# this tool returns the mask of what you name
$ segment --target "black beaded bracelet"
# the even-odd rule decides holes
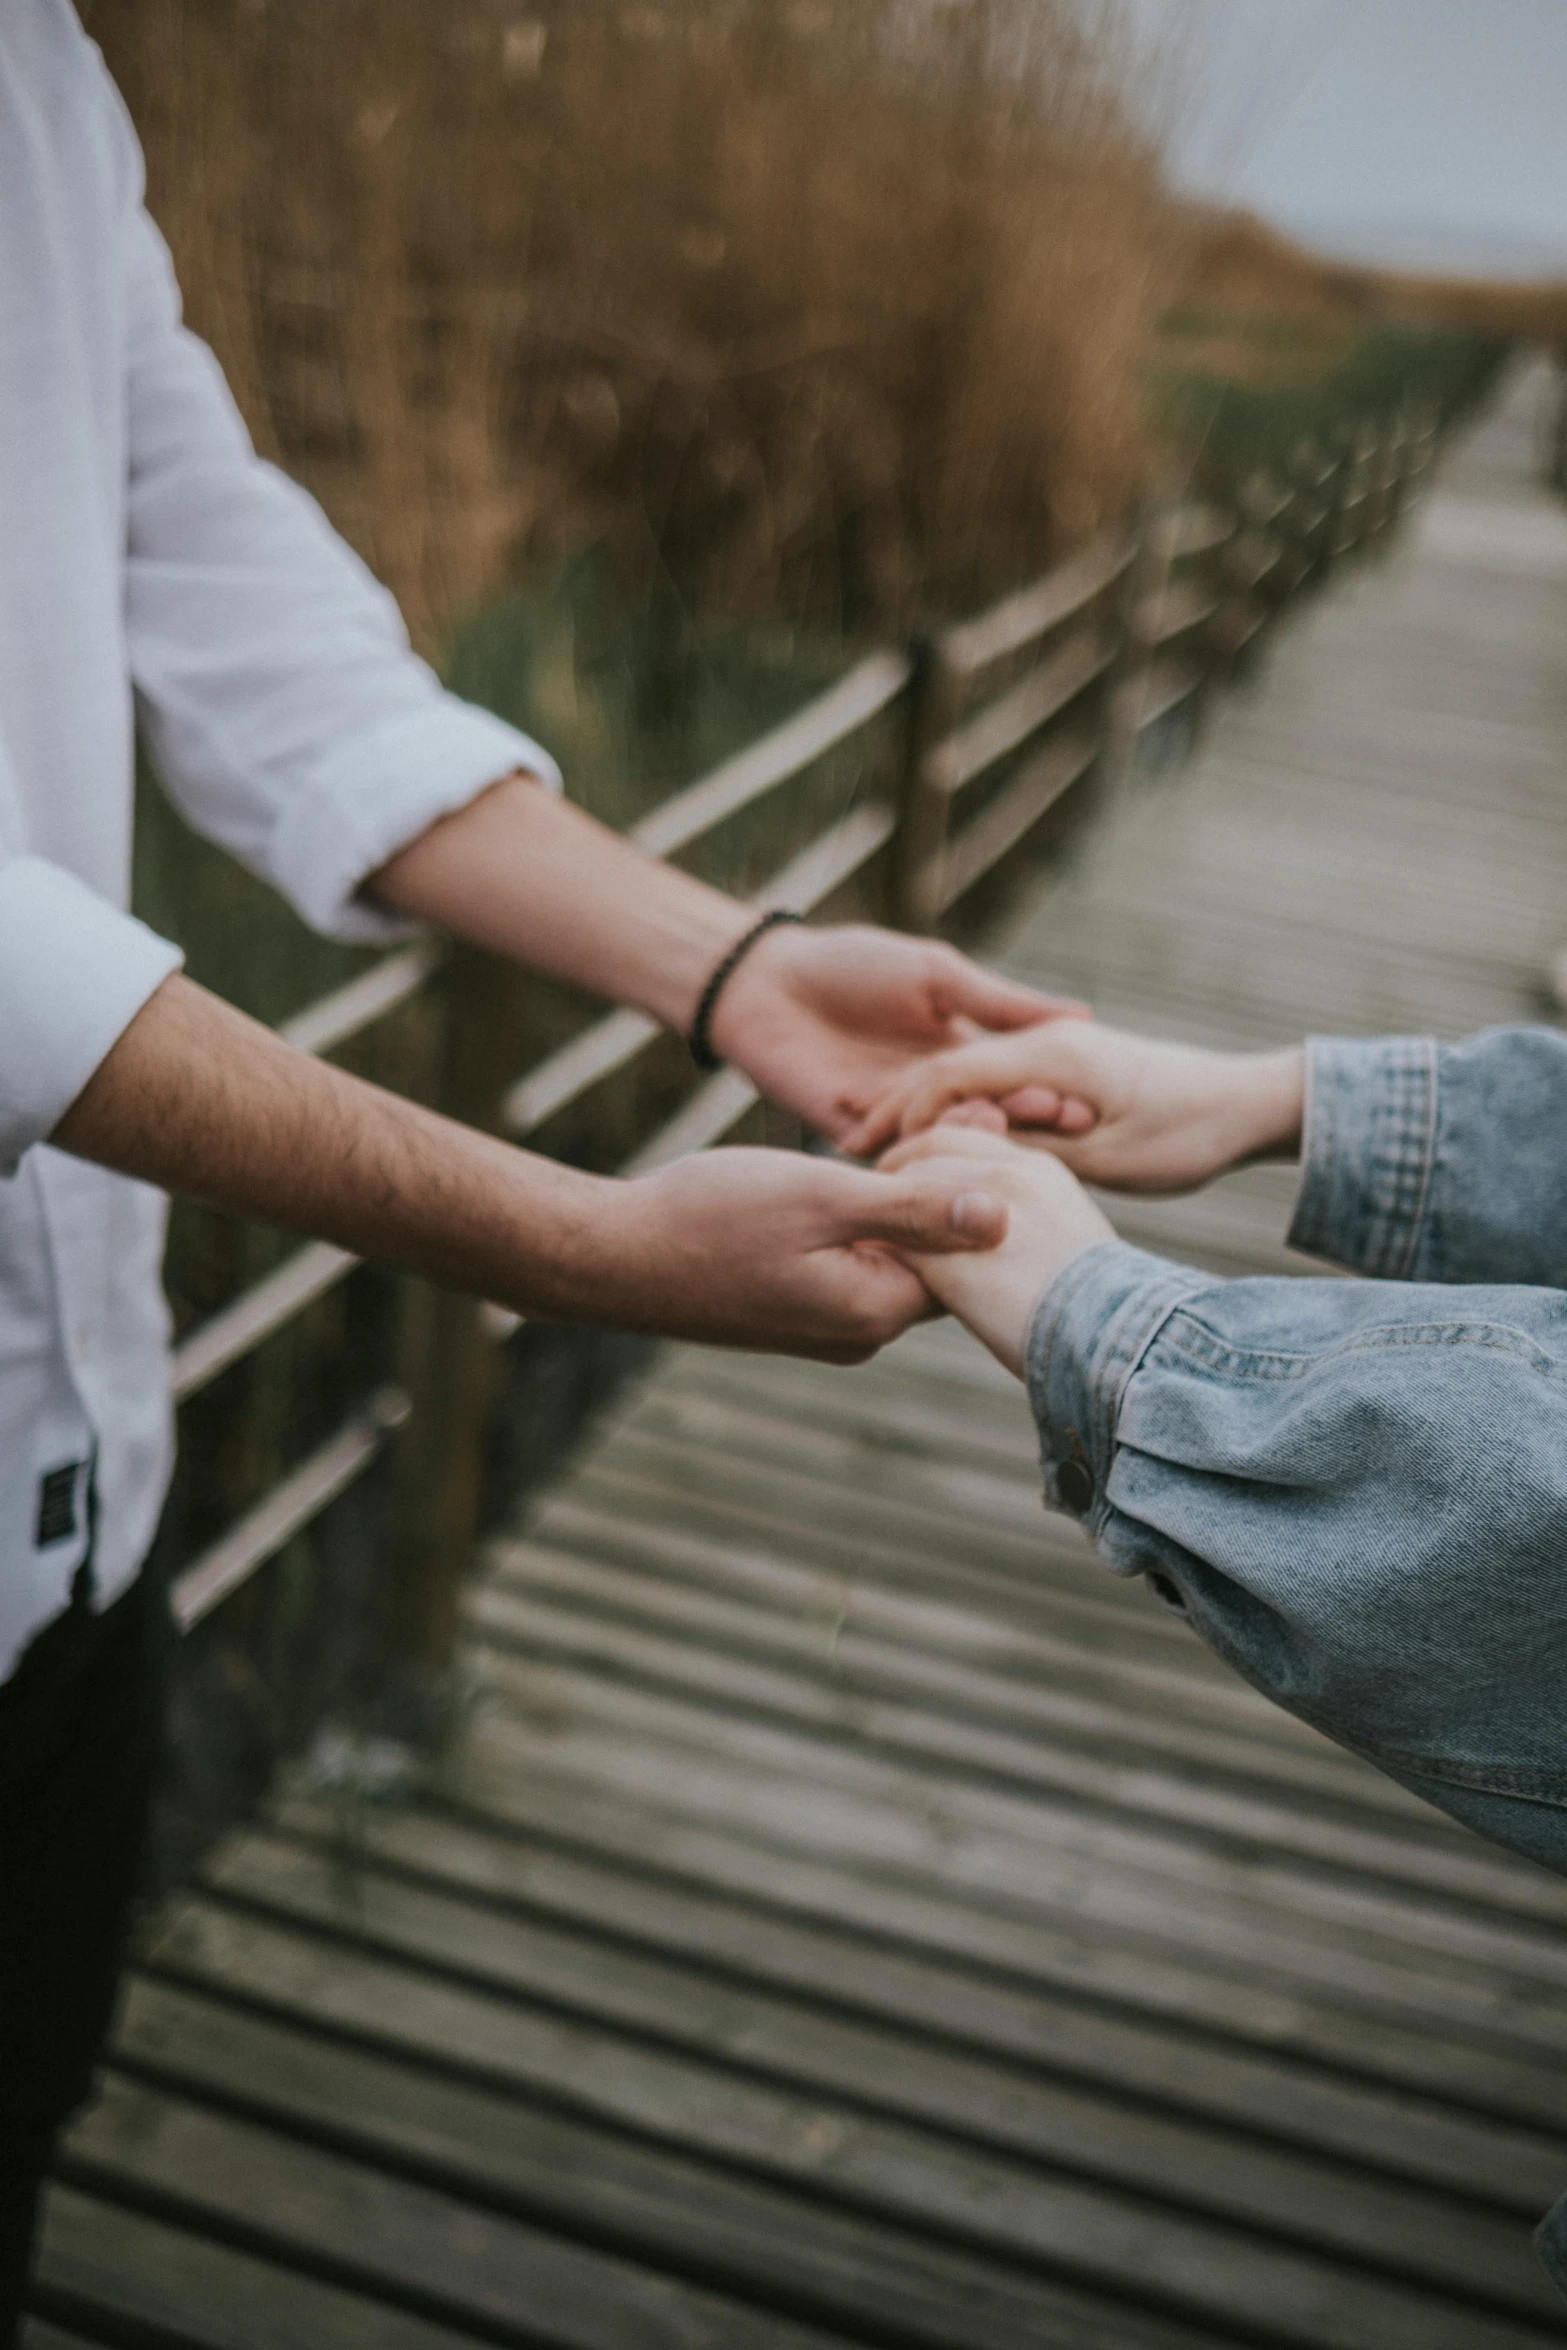
[[[791,910],[775,909],[770,911],[738,939],[719,962],[707,980],[697,1004],[687,1039],[693,1062],[704,1071],[716,1071],[723,1064],[711,1045],[710,1024],[721,992],[744,957],[771,930],[781,925],[802,922],[803,916]]]

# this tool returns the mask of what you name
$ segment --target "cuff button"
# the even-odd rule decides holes
[[[1094,1502],[1094,1486],[1090,1471],[1082,1461],[1071,1459],[1061,1464],[1056,1471],[1057,1492],[1064,1507],[1073,1513],[1082,1516],[1088,1513]]]

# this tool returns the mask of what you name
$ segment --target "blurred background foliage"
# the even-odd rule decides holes
[[[1335,268],[1246,217],[1181,204],[1169,192],[1113,6],[1024,0],[504,0],[84,0],[147,149],[150,202],[174,249],[193,325],[213,342],[260,449],[302,480],[400,601],[415,640],[457,686],[545,739],[582,802],[619,825],[781,715],[844,664],[853,643],[973,607],[1031,575],[1148,489],[1280,462],[1300,436],[1467,389],[1516,320],[1506,294]],[[148,784],[140,821],[137,904],[187,944],[195,974],[274,1020],[356,966],[185,835]]]

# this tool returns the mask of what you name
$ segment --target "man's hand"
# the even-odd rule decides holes
[[[795,1110],[820,1131],[840,1142],[850,1135],[877,1098],[932,1053],[988,1031],[1018,1031],[1088,1010],[1080,1003],[1041,994],[1020,983],[986,972],[951,947],[860,925],[815,930],[791,926],[774,930],[745,957],[719,996],[710,1031],[716,1052],[745,1071],[769,1098]]]
[[[1064,1019],[1008,1038],[989,1038],[936,1057],[894,1081],[845,1142],[859,1154],[953,1118],[1004,1132],[1009,1119],[1017,1136],[1055,1154],[1082,1179],[1107,1187],[1146,1192],[1173,1192],[1193,1188],[1243,1160],[1298,1153],[1302,1116],[1305,1060],[1301,1049],[1239,1055],[1146,1040],[1094,1023]]]
[[[927,1289],[900,1257],[917,1256],[922,1266],[994,1248],[1006,1233],[1007,1213],[981,1166],[917,1165],[892,1178],[793,1153],[728,1147],[631,1182],[606,1186],[598,1232],[567,1276],[561,1311],[616,1325],[757,1351],[785,1352],[843,1364],[857,1363],[935,1309]]]
[[[233,1213],[317,1236],[542,1319],[598,1323],[843,1362],[859,1361],[933,1307],[928,1293],[893,1248],[939,1264],[945,1252],[993,1248],[1005,1232],[1006,1211],[972,1169],[915,1168],[895,1180],[794,1153],[724,1150],[629,1183],[582,1174],[448,1121],[298,1051],[178,974],[158,988],[106,1057],[51,1137],[60,1148]]]
[[[881,1161],[884,1171],[902,1181],[917,1173],[940,1179],[954,1196],[966,1185],[1006,1204],[1007,1234],[998,1248],[967,1255],[925,1256],[910,1250],[910,1261],[928,1288],[1012,1372],[1021,1378],[1028,1335],[1040,1296],[1063,1267],[1085,1249],[1114,1236],[1112,1227],[1063,1165],[1044,1153],[1026,1150],[996,1134],[963,1125],[942,1124],[898,1146]]]

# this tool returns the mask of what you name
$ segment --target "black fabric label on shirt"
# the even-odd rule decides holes
[[[87,1462],[77,1460],[44,1472],[39,1484],[35,1547],[39,1549],[51,1546],[75,1535],[78,1531],[77,1490]]]

